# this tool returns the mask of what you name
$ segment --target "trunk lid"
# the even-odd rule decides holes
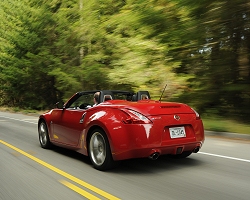
[[[194,111],[187,105],[182,103],[170,102],[164,102],[148,100],[141,100],[143,101],[134,102],[130,102],[125,105],[125,108],[132,109],[136,111],[141,113],[146,116],[160,115],[179,114],[194,114]]]

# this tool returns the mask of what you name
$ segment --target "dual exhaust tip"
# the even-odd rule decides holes
[[[159,152],[156,152],[152,153],[149,157],[149,159],[154,160],[159,159],[157,158],[161,155],[160,154]]]
[[[198,147],[196,147],[193,151],[193,153],[197,153],[200,149],[199,145]]]
[[[156,151],[150,155],[149,158],[149,159],[153,160],[157,160],[159,158],[160,154],[160,152]],[[193,151],[193,153],[197,153],[200,149],[200,146],[197,146]],[[181,149],[182,151],[182,147],[180,147]]]

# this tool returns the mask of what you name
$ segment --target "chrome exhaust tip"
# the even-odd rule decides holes
[[[158,159],[158,158],[160,155],[160,153],[156,152],[152,154],[149,156],[149,159],[154,160]]]
[[[200,147],[196,147],[193,151],[193,153],[197,153],[200,149]]]

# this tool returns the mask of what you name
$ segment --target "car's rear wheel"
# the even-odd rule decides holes
[[[91,134],[90,136],[88,148],[90,159],[94,167],[99,170],[107,170],[114,167],[116,164],[112,157],[110,148],[109,144],[108,139],[104,131],[100,129],[95,129]]]
[[[43,121],[42,120],[39,124],[38,130],[39,140],[41,147],[46,149],[51,147],[52,145],[50,141],[50,139],[48,133],[48,129],[46,123]]]

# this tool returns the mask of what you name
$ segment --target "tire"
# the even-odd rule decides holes
[[[99,170],[104,171],[115,167],[117,163],[113,160],[109,144],[108,139],[105,133],[102,129],[94,129],[90,136],[88,147],[88,153],[91,161],[94,167],[95,168]]]
[[[183,151],[185,152],[180,153],[182,154],[170,155],[172,159],[173,158],[180,159],[185,158],[191,155],[192,153],[192,151]]]
[[[51,144],[48,132],[48,129],[46,123],[43,121],[39,123],[38,129],[39,141],[42,148],[47,149],[51,148],[52,144]]]

